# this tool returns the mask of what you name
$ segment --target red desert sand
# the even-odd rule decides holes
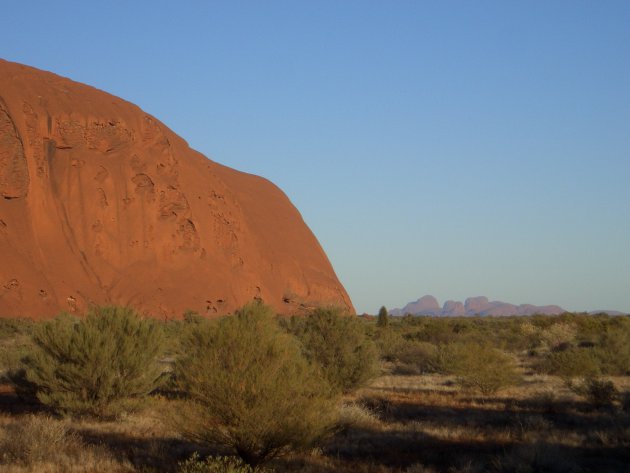
[[[263,300],[281,313],[295,313],[316,305],[335,305],[354,311],[350,300],[320,245],[286,195],[267,180],[217,164],[189,147],[185,141],[156,119],[130,103],[89,86],[41,70],[0,60],[0,317],[52,317],[61,311],[82,314],[90,304],[117,304],[133,306],[141,312],[160,318],[180,317],[187,309],[209,316],[228,313],[252,300]]]

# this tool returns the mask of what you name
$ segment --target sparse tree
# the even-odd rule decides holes
[[[381,328],[386,328],[389,324],[389,317],[388,312],[385,306],[383,306],[379,309],[377,321],[377,326]]]

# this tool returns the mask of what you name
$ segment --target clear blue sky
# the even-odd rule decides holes
[[[193,147],[220,163],[269,178],[288,194],[322,244],[359,312],[398,307],[427,293],[442,301],[480,295],[515,303],[558,304],[570,310],[617,309],[630,312],[630,1],[311,1],[132,1],[100,2],[63,0],[8,2],[0,19],[0,57],[58,73],[100,88],[135,103],[167,124]]]

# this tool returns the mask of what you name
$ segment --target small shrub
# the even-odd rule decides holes
[[[515,384],[519,379],[513,361],[511,357],[489,346],[472,343],[452,343],[439,347],[435,360],[436,369],[446,374],[457,375],[459,384],[466,388],[476,389],[485,395],[492,394],[505,387]]]
[[[250,466],[243,462],[240,458],[223,456],[215,457],[211,456],[202,461],[197,451],[190,458],[185,461],[178,464],[177,473],[254,473],[263,470],[257,469],[255,470]]]
[[[0,426],[0,471],[30,473],[82,473],[91,472],[130,473],[138,471],[126,459],[116,459],[106,447],[85,444],[77,434],[73,433],[66,421],[57,420],[48,416],[27,415],[16,419],[10,423]]]
[[[619,394],[613,382],[609,380],[604,380],[597,378],[587,378],[582,383],[577,385],[571,384],[570,387],[575,393],[582,396],[592,405],[597,408],[611,406],[614,402]]]
[[[375,413],[367,407],[361,404],[354,402],[346,403],[341,406],[339,415],[338,426],[344,429],[356,428],[363,429],[374,429],[380,425],[381,425],[381,421]]]
[[[72,451],[77,452],[81,447],[81,443],[76,435],[70,433],[65,423],[53,419],[47,416],[41,417],[31,415],[8,425],[4,429],[4,438],[0,439],[0,443],[2,454],[2,460],[7,463],[15,463],[30,466],[39,462],[48,461],[55,458],[62,451],[68,452]]]
[[[388,361],[398,361],[400,353],[404,350],[406,345],[411,342],[406,340],[399,332],[390,328],[387,330],[380,330],[375,333],[373,338],[382,359]]]
[[[34,388],[38,399],[43,403],[63,412],[100,416],[115,415],[123,410],[136,408],[143,397],[158,386],[161,374],[157,360],[162,344],[162,334],[155,322],[141,319],[131,308],[111,307],[94,307],[83,320],[77,320],[63,315],[37,329],[33,336],[35,347],[33,353],[24,359],[25,371],[24,379]]]
[[[334,388],[346,393],[358,388],[377,375],[379,371],[378,352],[374,342],[367,337],[362,322],[355,317],[343,314],[339,309],[317,309],[294,326],[294,333],[302,342],[305,348],[307,357],[321,366],[325,377]]]
[[[185,436],[201,443],[228,447],[252,467],[260,465],[290,450],[310,446],[331,430],[336,420],[335,398],[331,388],[316,368],[304,358],[299,342],[281,329],[269,307],[255,303],[246,306],[234,315],[222,319],[216,324],[202,324],[192,335],[186,346],[186,355],[176,363],[176,379],[180,389],[191,399],[180,411],[179,426]]]

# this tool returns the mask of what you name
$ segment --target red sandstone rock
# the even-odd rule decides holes
[[[126,304],[157,317],[178,317],[188,308],[205,315],[225,314],[253,299],[262,299],[282,313],[292,313],[317,304],[333,304],[353,310],[351,301],[337,278],[323,250],[287,197],[267,180],[219,165],[188,147],[187,143],[156,119],[130,103],[93,88],[47,72],[0,60],[0,316],[50,317],[63,310],[82,313],[90,303]]]

